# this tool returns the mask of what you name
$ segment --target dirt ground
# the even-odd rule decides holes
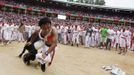
[[[21,59],[17,57],[18,55],[22,50],[24,43],[19,43],[15,42],[7,46],[4,46],[0,45],[0,75],[111,75],[110,73],[105,71],[101,68],[103,65],[118,64],[121,69],[126,72],[126,75],[134,75],[134,52],[130,51],[124,56],[125,55],[120,55],[116,53],[118,52],[114,50],[110,51],[102,50],[95,48],[89,48],[89,49],[81,47],[75,47],[64,45],[60,45],[59,43],[53,63],[50,67],[47,67],[46,72],[43,73],[40,69],[40,67],[36,65],[37,63],[36,61],[32,62],[30,66],[25,65]]]

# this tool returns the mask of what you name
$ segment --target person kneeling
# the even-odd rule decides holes
[[[40,61],[41,67],[41,69],[44,73],[45,69],[45,64],[48,63],[50,64],[48,65],[51,65],[55,52],[55,48],[57,45],[57,38],[58,34],[57,33],[56,28],[55,28],[51,26],[51,22],[50,19],[46,18],[42,18],[39,22],[39,27],[40,25],[41,29],[39,32],[39,36],[42,40],[44,43],[44,44],[39,50],[41,51],[38,51],[37,55],[36,53],[36,58],[39,63]],[[35,49],[37,45],[39,45],[35,43]]]

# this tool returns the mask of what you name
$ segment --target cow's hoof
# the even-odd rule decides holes
[[[21,58],[23,56],[21,54],[17,57]]]
[[[23,61],[26,65],[30,65],[30,60],[28,58],[29,54],[28,53],[23,56]]]
[[[26,61],[25,63],[26,65],[30,65],[30,61]]]
[[[45,64],[41,64],[41,68],[42,72],[45,72],[46,68]]]

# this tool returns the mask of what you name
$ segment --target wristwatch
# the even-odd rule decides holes
[[[46,50],[45,55],[48,56],[48,52]]]

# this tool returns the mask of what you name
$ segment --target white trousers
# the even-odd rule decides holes
[[[79,44],[79,34],[75,33],[74,32],[72,39],[73,44],[76,44],[74,43]]]
[[[120,47],[126,47],[126,42],[124,38],[120,38]]]
[[[130,50],[131,42],[131,37],[127,37],[127,45]]]
[[[24,38],[22,33],[20,31],[18,34],[18,40],[20,41],[24,41]]]
[[[51,57],[52,59],[51,53],[49,54],[47,54],[49,55],[44,58],[42,56],[44,52],[45,54],[45,50],[46,52],[49,48],[49,47],[45,45],[38,51],[41,51],[37,53],[36,56],[36,60],[42,64],[51,62]]]
[[[67,34],[65,32],[63,35],[63,40],[64,44],[67,44]]]
[[[95,46],[95,37],[93,35],[91,38],[91,46]]]
[[[100,38],[99,35],[95,35],[95,45],[97,45],[98,46],[100,42]]]
[[[91,36],[90,38],[88,34],[85,38],[85,47],[90,47],[91,45]]]

